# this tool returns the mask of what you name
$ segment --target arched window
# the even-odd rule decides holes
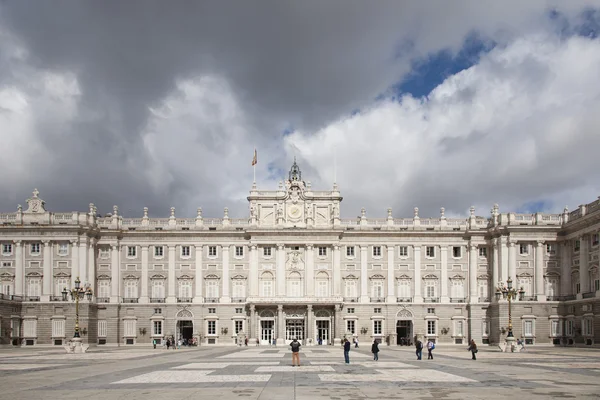
[[[288,297],[300,297],[303,295],[302,280],[302,276],[297,272],[293,272],[289,274],[287,284],[288,288],[287,293]]]
[[[274,297],[274,275],[270,272],[263,272],[260,277],[260,292],[262,297]]]
[[[322,271],[317,274],[315,278],[316,286],[316,296],[319,297],[326,297],[330,296],[329,277],[329,276],[326,272]]]

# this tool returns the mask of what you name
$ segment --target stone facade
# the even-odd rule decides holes
[[[286,344],[296,336],[306,345],[338,343],[344,337],[356,336],[361,343],[376,339],[394,346],[418,336],[444,344],[465,344],[471,337],[480,343],[499,344],[507,332],[509,303],[495,296],[497,285],[511,277],[515,287],[524,289],[524,298],[511,303],[513,334],[531,344],[592,345],[600,343],[600,318],[599,261],[600,199],[563,214],[530,214],[502,213],[495,204],[489,217],[477,216],[473,207],[466,219],[446,218],[443,207],[438,218],[421,218],[416,207],[412,218],[394,218],[389,208],[386,218],[367,218],[364,208],[357,219],[340,219],[341,195],[336,184],[330,191],[313,191],[295,162],[286,181],[275,190],[261,192],[254,184],[249,194],[249,218],[232,219],[226,207],[223,218],[204,218],[200,208],[195,218],[177,218],[173,207],[169,218],[149,218],[146,207],[142,218],[123,218],[115,205],[112,215],[100,216],[92,203],[87,212],[50,213],[36,189],[25,210],[0,215],[0,345],[59,345],[73,336],[76,303],[62,298],[63,289],[73,287],[76,278],[93,289],[94,297],[79,302],[80,327],[84,341],[92,345],[148,345],[167,336],[181,337],[209,345],[234,345],[247,337],[250,342]]]

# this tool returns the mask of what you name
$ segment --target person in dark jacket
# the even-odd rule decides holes
[[[476,353],[478,352],[477,347],[477,346],[474,340],[472,339],[470,342],[468,349],[472,354],[472,360],[476,360]]]
[[[292,342],[290,344],[292,352],[292,366],[295,366],[294,362],[296,361],[298,367],[300,365],[299,350],[301,346],[300,342],[299,342],[295,337]]]
[[[349,358],[349,353],[351,346],[350,341],[346,339],[344,339],[344,343],[343,347],[344,349],[344,353],[345,363],[348,364],[350,363]]]
[[[375,339],[372,345],[371,352],[373,353],[374,357],[374,361],[378,361],[378,354],[379,352],[378,343]]]
[[[417,360],[421,360],[422,358],[422,353],[423,345],[421,341],[417,339],[417,340],[415,343]]]

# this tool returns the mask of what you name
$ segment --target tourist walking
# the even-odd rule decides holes
[[[359,348],[359,341],[358,337],[355,337],[354,340],[355,348]]]
[[[295,337],[292,342],[290,344],[292,352],[292,365],[294,368],[295,364],[294,365],[295,361],[299,367],[300,365],[299,350],[301,346],[301,345]]]
[[[476,360],[476,353],[478,352],[476,343],[475,342],[473,338],[470,342],[468,349],[472,354],[472,360]]]
[[[373,353],[374,357],[374,361],[378,361],[378,355],[379,351],[377,339],[376,341],[375,339],[372,345],[371,352]]]
[[[418,338],[415,343],[417,360],[421,360],[422,358],[422,354],[423,344]]]
[[[433,359],[432,351],[435,349],[435,345],[432,340],[429,340],[427,344],[428,356],[428,360],[431,359]]]
[[[343,350],[344,348],[344,353],[345,363],[348,364],[350,363],[349,357],[349,353],[351,346],[350,342],[348,339],[344,339]]]

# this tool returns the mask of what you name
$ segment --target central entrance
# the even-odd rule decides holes
[[[191,340],[193,336],[193,321],[189,320],[181,320],[177,322],[178,334],[178,338],[181,339],[187,340]]]
[[[317,344],[320,338],[321,340],[323,345],[327,345],[329,344],[330,336],[330,321],[324,320],[318,320],[316,321],[317,325]]]
[[[412,321],[408,320],[398,320],[396,327],[397,341],[397,345],[412,345]]]
[[[265,320],[261,321],[261,334],[260,341],[262,345],[271,345],[273,340],[274,326],[274,321],[272,320]]]
[[[304,329],[305,331],[304,319],[287,319],[286,322],[286,337],[285,335],[286,344],[289,344],[294,338],[303,343],[304,338]]]

